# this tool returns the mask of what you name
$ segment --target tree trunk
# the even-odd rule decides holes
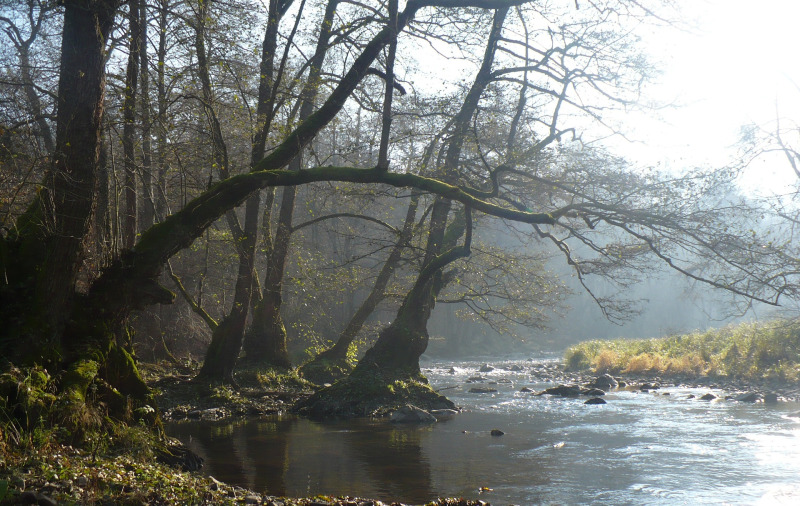
[[[260,194],[256,193],[247,200],[245,215],[245,232],[242,239],[241,249],[245,254],[240,254],[240,259],[233,303],[231,310],[227,317],[222,320],[212,333],[212,340],[207,351],[203,365],[198,376],[200,380],[234,383],[233,372],[241,350],[246,320],[251,300],[253,281],[256,233],[260,208]]]
[[[131,249],[136,242],[137,224],[136,160],[135,159],[136,106],[141,44],[141,26],[139,18],[139,0],[129,0],[129,36],[130,40],[125,85],[125,94],[123,104],[123,115],[124,119],[122,143],[123,144],[125,209],[123,217],[123,224],[122,243],[124,248]]]
[[[167,190],[166,186],[167,166],[167,125],[167,100],[165,82],[166,50],[167,34],[167,14],[170,0],[160,0],[158,21],[159,37],[157,56],[157,93],[158,115],[156,122],[157,140],[157,164],[158,168],[157,185],[154,196],[155,202],[155,213],[157,221],[162,221],[166,216],[168,211],[167,204]]]
[[[448,227],[448,218],[452,205],[451,199],[437,197],[432,210],[423,266],[415,285],[404,300],[395,320],[388,328],[383,331],[375,345],[358,364],[357,368],[377,366],[382,369],[419,373],[419,358],[426,349],[428,343],[427,322],[435,305],[436,298],[445,285],[442,276],[442,269],[449,263],[469,253],[469,240],[471,236],[470,211],[466,210],[466,222],[456,217]],[[449,139],[445,158],[443,180],[454,183],[461,152],[481,95],[490,81],[491,70],[508,8],[496,10],[488,39],[482,65],[471,88],[455,118]],[[465,247],[461,249],[455,247],[457,240],[466,230],[468,235]]]
[[[352,343],[366,321],[385,297],[385,289],[400,261],[403,252],[408,246],[411,240],[419,201],[419,196],[415,194],[411,197],[402,230],[395,244],[381,269],[369,294],[352,316],[332,347],[322,352],[313,359],[301,367],[301,374],[308,379],[319,384],[335,381],[348,372],[352,367],[347,361],[348,353]]]
[[[139,0],[140,37],[141,41],[139,53],[140,59],[140,99],[142,147],[142,165],[141,169],[142,179],[142,194],[139,224],[139,230],[145,230],[155,223],[155,205],[153,187],[152,149],[151,136],[152,126],[151,117],[149,61],[147,49],[148,35],[148,22],[146,6],[146,0]]]
[[[75,285],[91,224],[96,199],[105,85],[105,48],[118,4],[114,2],[93,2],[89,8],[85,2],[65,2],[54,161],[38,196],[18,222],[15,234],[5,239],[4,271],[9,275],[0,294],[0,320],[4,321],[0,346],[4,357],[22,365],[39,364],[62,372],[58,385],[65,402],[58,408],[63,416],[86,408],[86,391],[99,375],[113,388],[100,389],[96,395],[109,405],[109,415],[122,418],[130,414],[126,394],[137,403],[147,401],[148,391],[129,355],[115,345],[112,331],[121,314],[127,315],[127,308],[139,306],[124,293],[129,283],[118,283],[117,271],[111,268],[106,271],[111,282],[104,285],[104,296],[93,299],[75,292]],[[165,300],[165,293],[145,298],[141,301]],[[81,418],[64,416],[64,422]]]
[[[294,187],[286,187],[283,192],[276,233],[267,252],[267,270],[263,287],[263,298],[255,305],[252,325],[245,339],[245,350],[249,361],[269,366],[290,367],[286,337],[286,330],[281,316],[282,296],[282,282],[290,244],[292,221],[296,192]],[[321,71],[327,51],[335,11],[339,0],[330,0],[323,17],[315,53],[312,58],[308,78],[300,96],[301,104],[299,118],[301,123],[309,119],[314,110],[314,103],[319,90]],[[292,160],[289,167],[290,170],[300,170],[302,163],[301,150]]]

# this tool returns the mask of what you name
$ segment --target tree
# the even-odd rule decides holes
[[[557,121],[568,106],[598,119],[609,98],[631,104],[613,93],[618,86],[641,82],[641,71],[627,77],[622,70],[639,68],[637,57],[622,50],[626,39],[607,25],[622,15],[646,15],[636,3],[609,0],[586,13],[551,13],[584,20],[555,27],[526,0],[415,0],[396,13],[394,2],[363,17],[362,6],[351,6],[356,22],[338,27],[337,37],[362,41],[343,62],[320,106],[275,137],[273,148],[247,172],[222,179],[141,234],[133,249],[123,251],[95,278],[77,283],[96,200],[105,79],[106,43],[120,3],[112,0],[91,2],[65,1],[54,159],[36,197],[1,242],[0,343],[3,357],[21,365],[37,363],[60,373],[67,409],[85,410],[88,386],[102,384],[99,395],[114,416],[126,417],[129,398],[135,405],[147,403],[149,393],[128,353],[116,345],[114,334],[132,310],[173,301],[174,295],[158,283],[166,261],[202,235],[216,221],[266,187],[289,187],[327,181],[411,188],[436,195],[422,269],[393,321],[356,368],[354,381],[322,394],[327,399],[399,390],[414,394],[430,405],[448,405],[447,401],[425,387],[417,360],[428,342],[425,326],[438,291],[444,286],[442,268],[470,253],[475,217],[479,213],[534,226],[534,230],[566,255],[580,276],[612,273],[612,267],[640,268],[638,260],[647,254],[688,275],[744,296],[775,303],[786,288],[786,281],[763,276],[773,261],[733,229],[748,226],[746,208],[718,199],[720,177],[696,175],[667,179],[657,174],[637,174],[616,159],[587,148],[575,149],[565,143],[570,131]],[[457,114],[448,121],[435,165],[423,174],[395,171],[390,156],[392,127],[381,120],[379,159],[375,167],[324,166],[285,170],[344,109],[367,75],[379,76],[390,94],[399,71],[391,49],[410,26],[424,27],[413,34],[431,42],[437,35],[439,15],[472,14],[489,36],[470,88],[461,97]],[[495,93],[500,102],[505,91],[521,98],[506,131],[525,131],[525,135],[510,134],[502,150],[484,147],[481,127],[502,120],[482,103]],[[594,258],[582,262],[569,247],[572,240],[581,241]],[[527,22],[542,22],[537,37],[512,38],[513,32],[532,34]],[[685,265],[681,251],[706,260],[706,265]],[[504,28],[509,9],[514,6],[520,25]],[[355,402],[342,408],[362,414],[369,403]],[[595,242],[593,232],[601,227],[613,241]],[[388,51],[383,71],[373,67],[384,50]],[[372,386],[367,392],[354,389],[359,380]],[[502,68],[494,65],[500,54],[504,60]]]

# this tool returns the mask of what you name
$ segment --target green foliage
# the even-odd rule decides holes
[[[571,370],[581,370],[592,369],[597,372],[619,372],[725,376],[733,378],[754,379],[772,378],[783,381],[797,381],[800,376],[800,321],[777,320],[765,323],[747,323],[655,339],[626,340],[622,339],[608,341],[594,340],[581,343],[568,349],[565,356],[566,367]]]

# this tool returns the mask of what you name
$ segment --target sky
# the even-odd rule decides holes
[[[659,62],[663,72],[656,84],[650,87],[649,96],[661,103],[674,103],[678,106],[654,113],[633,115],[630,120],[640,141],[624,148],[626,152],[643,161],[675,167],[725,164],[733,154],[742,126],[751,123],[762,125],[774,120],[777,114],[797,118],[800,114],[800,59],[797,54],[798,44],[797,26],[800,21],[800,0],[701,0],[679,2],[689,29],[666,28],[641,34],[647,50]],[[758,162],[742,184],[763,191],[783,191],[794,179],[791,169],[777,158]]]

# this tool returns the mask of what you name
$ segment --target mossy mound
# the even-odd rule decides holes
[[[217,419],[240,416],[257,416],[282,413],[299,398],[309,396],[316,389],[311,383],[299,377],[295,370],[281,369],[246,368],[234,372],[235,384],[219,383],[198,381],[193,374],[158,376],[166,372],[157,365],[143,365],[165,418],[169,420],[181,420],[187,418]]]
[[[353,370],[354,366],[346,358],[332,358],[330,359],[317,357],[300,367],[298,371],[299,375],[305,379],[317,385],[323,385],[327,383],[333,383],[348,376]]]
[[[297,413],[312,419],[321,420],[336,418],[352,418],[372,416],[384,416],[403,405],[412,404],[423,409],[455,409],[454,403],[431,388],[426,378],[419,372],[407,374],[389,374],[376,370],[356,369],[351,375],[319,391],[310,397],[299,402],[294,408]]]

